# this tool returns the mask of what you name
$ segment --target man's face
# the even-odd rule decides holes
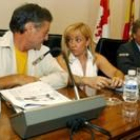
[[[33,49],[37,49],[38,51],[41,47],[41,43],[42,45],[43,41],[48,39],[48,34],[50,27],[50,22],[45,21],[42,25],[41,27],[37,27],[32,23],[29,28],[25,29],[27,30],[26,36],[27,44],[26,48],[27,46],[27,50]]]
[[[133,36],[136,42],[140,45],[140,27],[135,34]]]

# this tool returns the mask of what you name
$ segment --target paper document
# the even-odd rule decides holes
[[[38,107],[44,105],[50,105],[58,103],[66,102],[71,100],[60,93],[58,92],[49,85],[48,84],[41,81],[37,81],[39,82],[35,82],[31,83],[21,86],[10,89],[2,90],[0,91],[5,100],[9,101],[15,108],[20,107],[18,108],[26,109],[34,107]]]

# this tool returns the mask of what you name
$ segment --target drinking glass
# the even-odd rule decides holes
[[[119,99],[115,97],[108,97],[110,98],[106,98],[107,105],[112,106],[117,105],[122,103],[123,102]]]
[[[137,73],[136,73],[139,78],[140,76],[140,67],[137,67]]]
[[[122,107],[122,111],[123,119],[127,122],[135,122],[137,118],[138,112],[138,104],[137,103],[133,103],[123,102]]]

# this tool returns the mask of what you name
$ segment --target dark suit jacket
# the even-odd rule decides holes
[[[140,67],[140,52],[134,40],[131,41],[121,45],[117,51],[117,65],[120,70],[125,74],[127,74],[127,73],[129,69],[137,69],[135,68]]]

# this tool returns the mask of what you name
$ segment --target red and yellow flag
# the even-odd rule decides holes
[[[122,38],[126,40],[129,40],[131,36],[131,27],[134,21],[134,0],[128,0],[127,3],[128,1],[127,5],[128,4],[127,6],[125,18],[125,23],[123,31],[123,37]]]
[[[109,4],[109,0],[101,0],[100,2],[100,6],[99,13],[96,26],[94,36],[94,40],[96,44],[100,38],[103,37],[109,37],[109,24],[108,20],[110,13]]]

